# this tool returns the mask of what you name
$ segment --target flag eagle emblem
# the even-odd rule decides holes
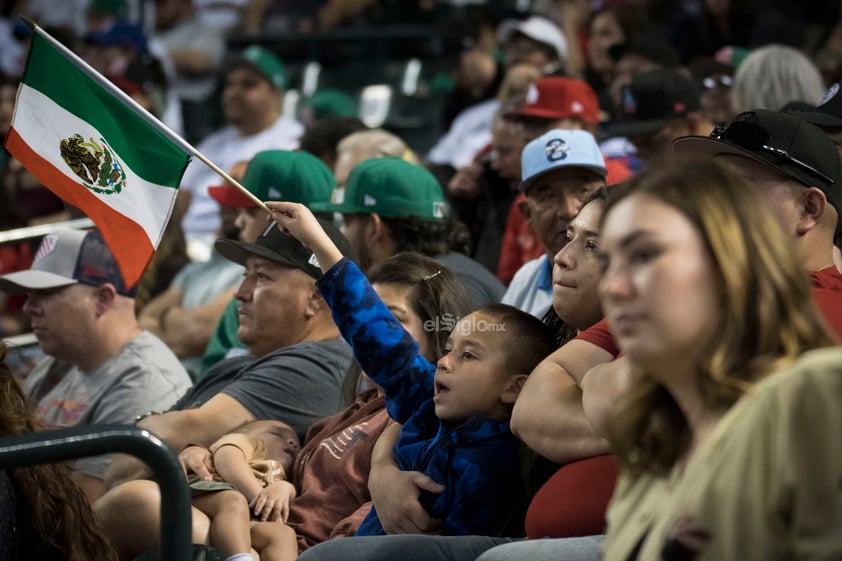
[[[119,194],[126,185],[126,176],[125,172],[104,139],[100,138],[101,144],[92,138],[87,143],[82,136],[77,133],[69,138],[61,140],[60,145],[61,157],[87,188],[98,194]]]

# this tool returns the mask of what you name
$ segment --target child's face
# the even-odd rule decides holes
[[[444,349],[444,354],[437,364],[434,399],[436,415],[442,420],[461,421],[475,413],[489,418],[502,420],[510,418],[511,406],[500,399],[516,373],[510,372],[506,362],[505,348],[507,341],[505,326],[492,317],[480,312],[475,312],[463,318],[457,323]]]
[[[294,430],[286,424],[279,421],[257,421],[252,433],[266,446],[267,459],[277,460],[282,464],[287,475],[291,474],[292,464],[300,449],[300,441]]]

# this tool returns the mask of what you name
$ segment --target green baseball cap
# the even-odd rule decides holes
[[[312,108],[314,120],[316,120],[335,115],[358,117],[358,112],[356,104],[349,95],[339,90],[331,89],[326,89],[317,92],[308,100],[305,101],[305,107]]]
[[[254,67],[274,86],[279,89],[284,89],[286,85],[286,73],[284,65],[280,59],[267,50],[256,45],[252,45],[243,50],[232,66],[235,67],[239,64],[246,63]]]
[[[268,150],[257,153],[250,161],[240,183],[261,201],[285,201],[306,204],[329,201],[336,184],[330,169],[318,158],[306,152],[281,150]],[[237,188],[229,185],[208,187],[208,194],[222,205],[241,208],[255,207],[259,206]]]
[[[424,168],[394,157],[382,157],[365,160],[353,168],[344,188],[335,188],[328,203],[314,203],[309,206],[313,211],[336,212],[345,214],[364,213],[375,213],[385,217],[396,217],[413,216],[425,220],[441,221],[446,217],[447,207],[440,185],[433,175]]]

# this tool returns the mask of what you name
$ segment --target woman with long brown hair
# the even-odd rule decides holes
[[[0,560],[79,561],[101,560],[106,561],[116,560],[113,550],[105,539],[82,490],[73,482],[70,467],[62,463],[50,463],[18,468],[0,472]],[[5,343],[0,340],[0,437],[32,433],[42,429],[35,420],[31,406],[20,389],[5,361],[7,350]]]
[[[842,496],[838,486],[842,457],[837,438],[842,427],[842,357],[813,303],[807,277],[790,238],[750,184],[713,163],[659,169],[634,178],[604,211],[601,234],[606,269],[599,288],[604,312],[626,362],[621,375],[633,380],[632,389],[616,404],[610,439],[616,450],[622,471],[609,510],[603,560],[650,559],[736,560],[771,559],[838,559],[842,554]],[[586,408],[590,371],[583,381]],[[617,369],[611,383],[619,384]]]

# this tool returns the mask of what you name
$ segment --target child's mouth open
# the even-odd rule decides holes
[[[434,398],[433,396],[434,401],[439,401],[442,397],[445,394],[450,390],[440,382],[436,381],[434,385]]]

